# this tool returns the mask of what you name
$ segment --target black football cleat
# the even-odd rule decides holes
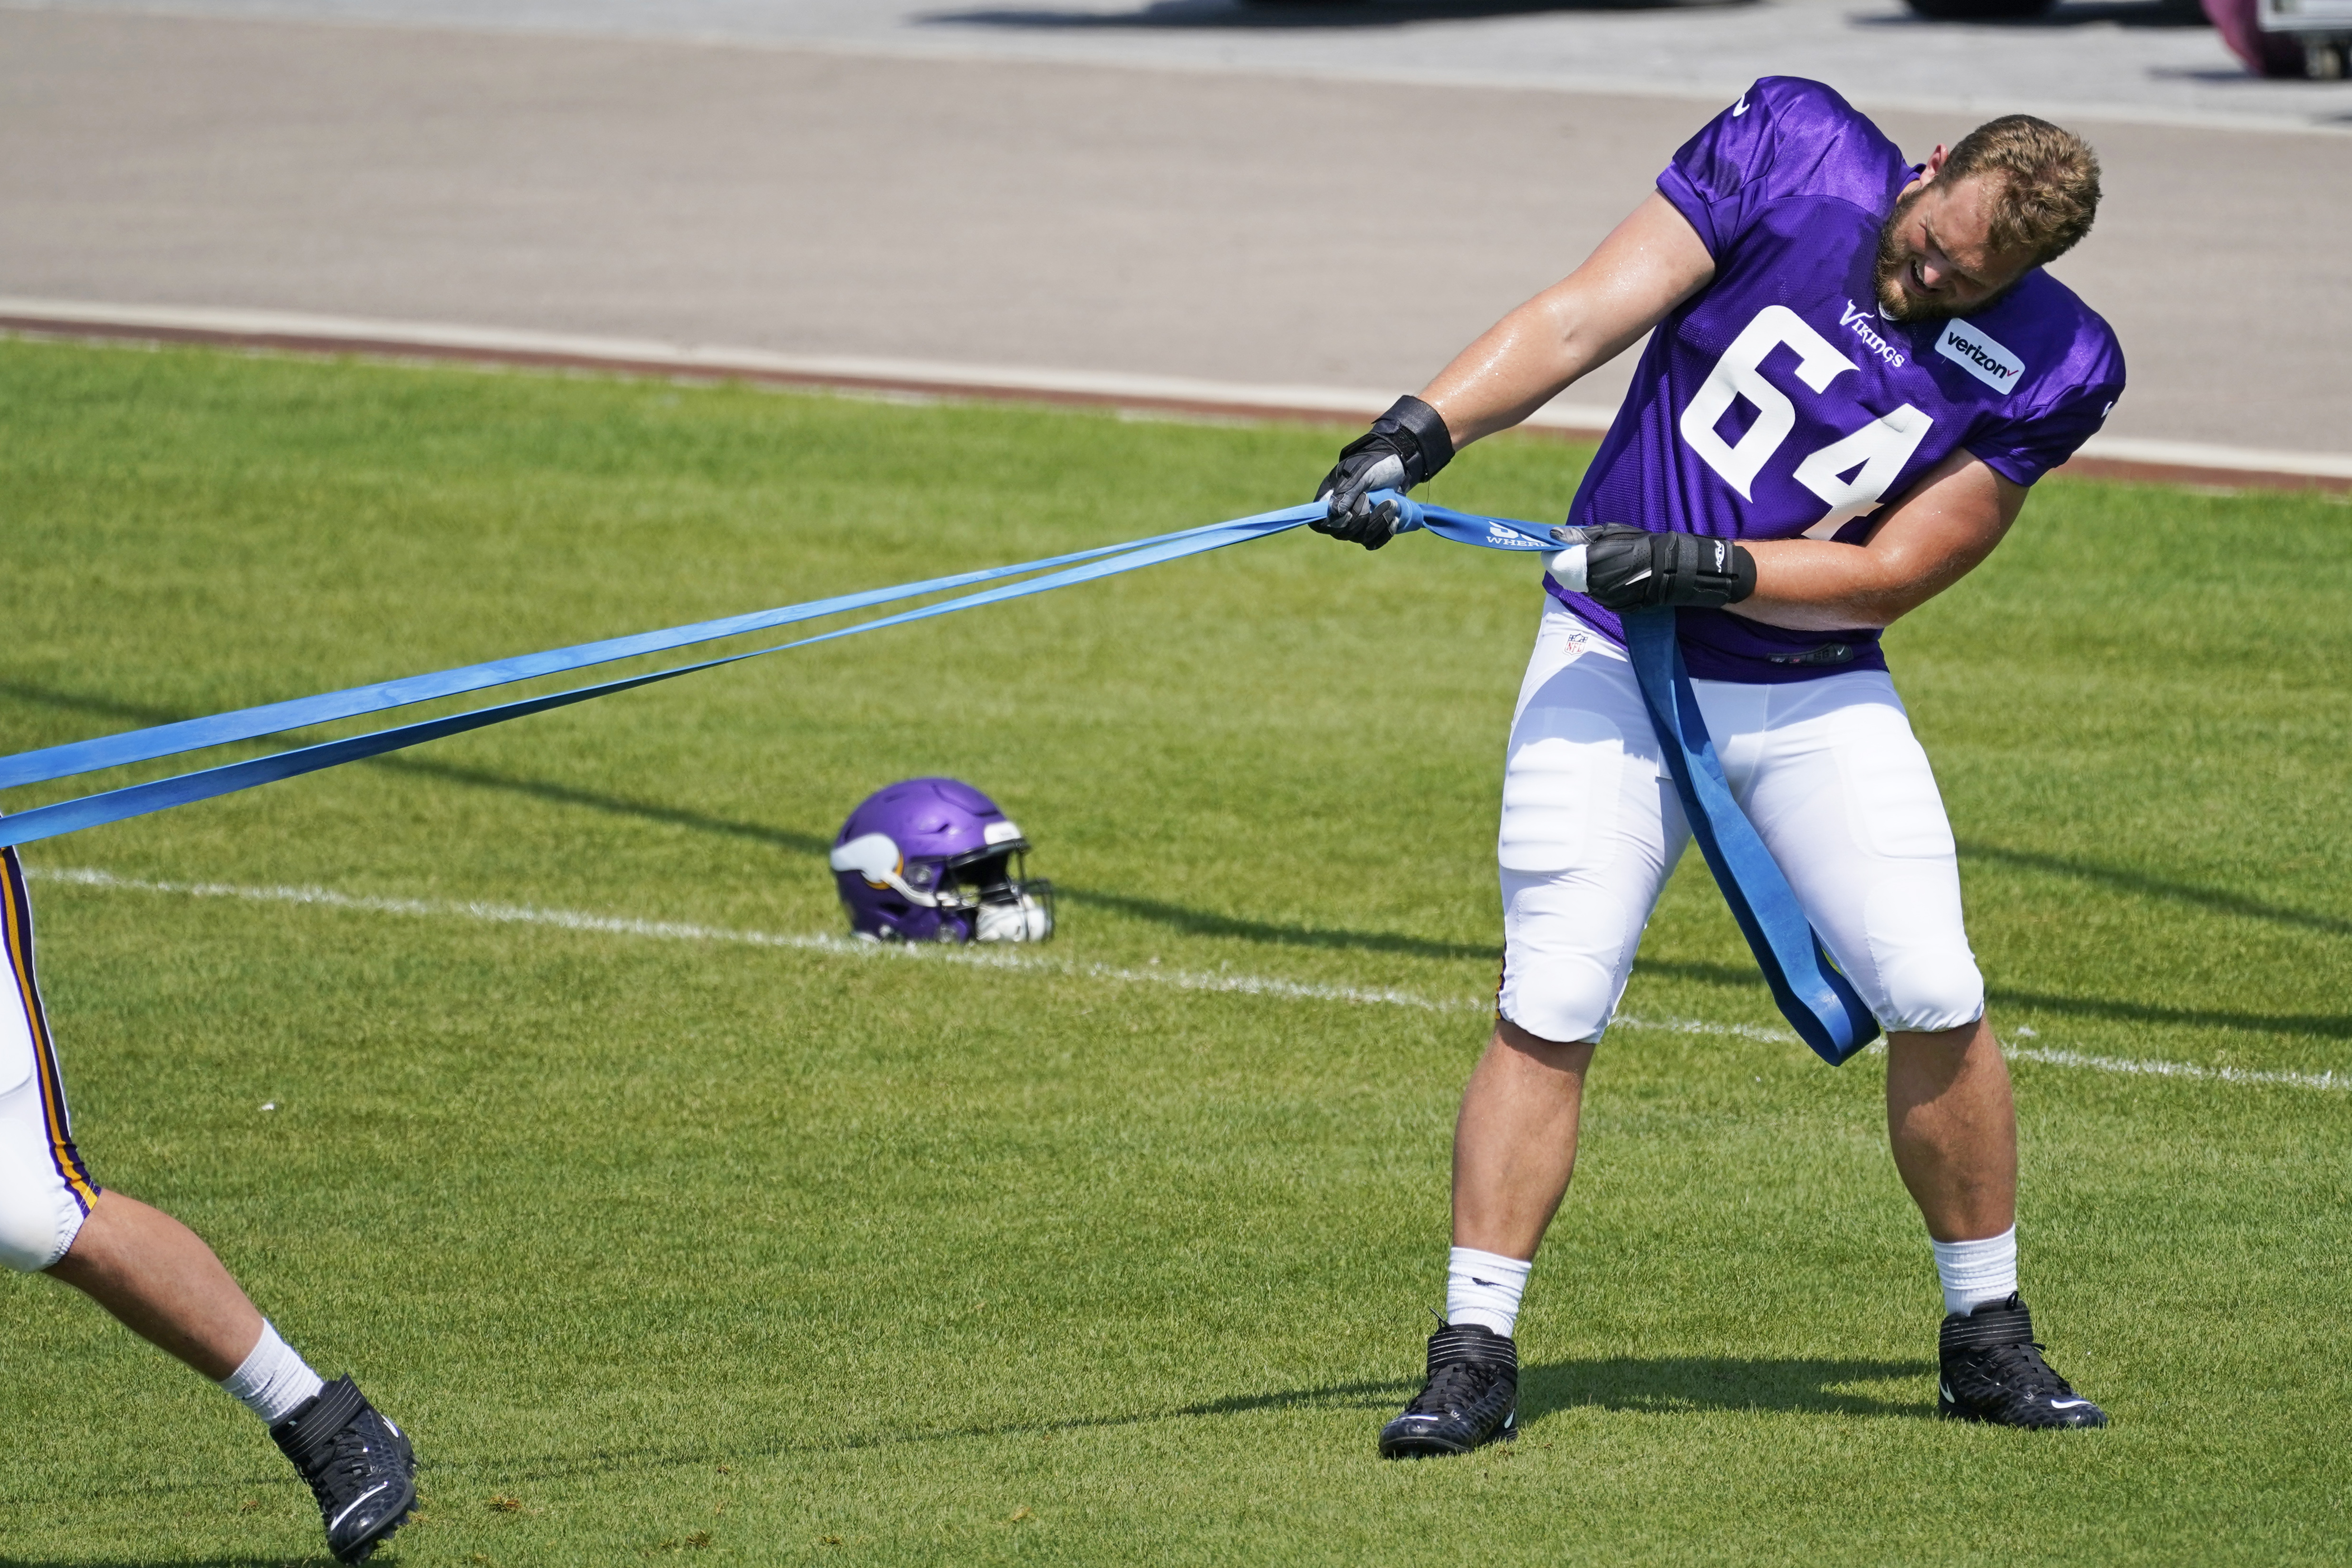
[[[2030,1314],[2021,1297],[2013,1293],[2003,1301],[1980,1303],[1969,1314],[1949,1314],[1943,1320],[1939,1335],[1940,1372],[1937,1407],[1938,1416],[2029,1429],[2101,1427],[2108,1421],[2104,1410],[2080,1395],[2042,1359],[2042,1347],[2033,1341]]]
[[[270,1435],[310,1485],[320,1506],[331,1552],[341,1563],[361,1563],[408,1518],[415,1500],[414,1456],[410,1443],[396,1427],[374,1409],[348,1375],[332,1383],[270,1430]]]
[[[1462,1454],[1493,1439],[1514,1437],[1518,1366],[1514,1341],[1480,1325],[1442,1325],[1427,1343],[1427,1381],[1419,1395],[1381,1432],[1380,1451],[1383,1458],[1399,1458]]]

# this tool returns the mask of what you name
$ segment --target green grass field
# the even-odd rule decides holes
[[[47,1000],[94,1174],[192,1222],[322,1371],[349,1369],[417,1437],[425,1509],[380,1561],[410,1564],[643,1563],[2268,1563],[2352,1558],[2352,1093],[2272,1078],[2352,1070],[2352,836],[2342,780],[2352,712],[2352,509],[2324,497],[2232,497],[2058,481],[1986,568],[1890,634],[1891,658],[1947,792],[1997,1026],[2020,1049],[2025,1286],[2057,1365],[2114,1413],[2103,1434],[2013,1435],[1931,1420],[1937,1293],[1924,1235],[1884,1151],[1880,1057],[1830,1071],[1789,1039],[1696,855],[1671,884],[1591,1086],[1584,1158],[1521,1318],[1524,1437],[1463,1461],[1381,1464],[1373,1434],[1412,1389],[1443,1272],[1449,1122],[1485,1025],[1499,938],[1491,854],[1504,733],[1540,599],[1526,562],[1416,538],[1370,558],[1303,533],[1083,589],[752,664],[33,848]],[[1170,529],[1286,503],[1321,474],[1338,432],[1201,426],[998,407],[914,406],[712,388],[0,342],[0,558],[9,623],[0,693],[8,750],[382,677]],[[315,1510],[250,1416],[51,1281],[7,1277],[0,1395],[0,1564],[322,1562]],[[840,929],[823,851],[847,808],[881,782],[936,770],[991,789],[1033,834],[1065,919],[1051,947],[986,964],[727,940]],[[1432,489],[1458,507],[1557,516],[1584,454],[1507,439],[1475,449]],[[502,917],[485,905],[697,926],[663,934]],[[2123,1073],[2077,1058],[2193,1065],[2206,1076]]]

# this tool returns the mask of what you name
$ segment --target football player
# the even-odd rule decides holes
[[[2124,386],[2124,361],[2108,325],[2042,268],[2088,232],[2099,195],[2096,157],[2075,135],[2030,116],[2003,117],[1912,164],[1873,123],[1819,82],[1765,78],[1680,149],[1650,193],[1572,275],[1509,314],[1346,448],[1318,493],[1328,507],[1317,530],[1375,549],[1392,535],[1398,510],[1371,493],[1422,483],[1466,444],[1520,422],[1584,374],[1650,334],[1628,395],[1573,500],[1568,522],[1592,532],[1557,566],[1509,738],[1497,844],[1507,947],[1493,1035],[1465,1089],[1456,1127],[1446,1321],[1428,1344],[1426,1385],[1380,1437],[1389,1457],[1459,1453],[1513,1430],[1517,1406],[1516,1313],[1538,1246],[1571,1177],[1583,1081],[1628,977],[1643,924],[1690,833],[1624,650],[1619,611],[1670,605],[1706,722],[1732,787],[1832,955],[1888,1034],[1886,1102],[1894,1162],[1925,1220],[1944,1295],[1937,1410],[1946,1416],[2023,1427],[2098,1427],[2106,1416],[2044,1362],[2017,1285],[2015,1124],[2009,1081],[1963,922],[1955,848],[1932,772],[1887,673],[1880,632],[1984,560],[2017,518],[2031,486],[2098,428]]]
[[[170,1216],[93,1182],[73,1140],[63,1089],[36,981],[30,904],[16,850],[0,847],[0,938],[5,938],[5,964],[0,964],[0,1262],[18,1270],[45,1272],[85,1292],[134,1333],[221,1385],[256,1415],[313,1490],[332,1553],[344,1563],[362,1561],[407,1518],[415,1500],[413,1454],[407,1437],[373,1407],[347,1375],[329,1385],[281,1339],[202,1239]]]

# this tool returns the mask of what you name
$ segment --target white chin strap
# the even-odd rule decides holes
[[[835,873],[855,872],[874,886],[890,888],[912,904],[924,907],[937,907],[936,896],[915,890],[902,877],[903,858],[895,841],[887,834],[877,832],[862,835],[833,849],[828,863]]]

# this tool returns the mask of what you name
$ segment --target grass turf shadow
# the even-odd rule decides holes
[[[2002,988],[1987,988],[1987,1002],[1996,1007],[2127,1022],[2272,1033],[2332,1040],[2352,1040],[2352,1014],[2273,1014],[2172,1007]],[[1735,965],[1643,957],[1637,959],[1636,973],[1715,986],[1764,991],[1764,983],[1758,970]]]
[[[160,1568],[168,1563],[173,1568],[332,1568],[335,1560],[323,1550],[298,1556],[244,1554],[194,1558],[176,1554],[149,1558],[116,1556],[23,1556],[0,1553],[0,1568]],[[386,1558],[385,1568],[390,1568],[394,1559]]]
[[[1500,962],[1501,944],[1454,943],[1393,934],[1274,924],[1121,894],[1056,883],[1056,897],[1095,905],[1187,936],[1236,938],[1263,945],[1367,951],[1418,957]]]
[[[1554,1362],[1523,1367],[1520,1395],[1522,1426],[1558,1411],[1582,1407],[1660,1414],[1716,1410],[1759,1410],[1825,1415],[1932,1417],[1933,1401],[1887,1398],[1871,1393],[1848,1391],[1845,1385],[1885,1383],[1930,1375],[1936,1368],[1930,1362],[1801,1357],[1794,1358],[1618,1356]]]
[[[1522,1369],[1520,1426],[1557,1412],[1581,1407],[1664,1415],[1716,1410],[1933,1418],[1933,1400],[1891,1399],[1841,1387],[1929,1376],[1936,1369],[1931,1362],[1825,1358],[1651,1357],[1625,1356],[1553,1362]],[[698,1444],[687,1448],[606,1448],[589,1456],[549,1455],[492,1466],[460,1460],[437,1468],[443,1476],[471,1476],[477,1483],[509,1485],[629,1469],[698,1466],[730,1459],[854,1451],[904,1446],[1114,1429],[1162,1423],[1307,1408],[1363,1415],[1368,1458],[1372,1432],[1398,1411],[1418,1385],[1417,1375],[1205,1399],[1181,1406],[1118,1414],[1051,1416],[1024,1421],[861,1434],[815,1442],[788,1439],[722,1448]]]
[[[1520,1427],[1559,1411],[1585,1407],[1665,1415],[1712,1410],[1778,1411],[1816,1415],[1931,1417],[1932,1405],[1843,1391],[1841,1386],[1926,1376],[1935,1369],[1930,1362],[1864,1359],[1621,1356],[1552,1362],[1522,1369]],[[1304,1408],[1363,1414],[1368,1437],[1410,1397],[1417,1380],[1398,1377],[1216,1397],[1160,1409],[856,1435],[814,1443],[793,1439],[721,1446],[702,1442],[677,1448],[648,1446],[603,1448],[592,1454],[446,1460],[422,1467],[435,1484],[517,1484],[621,1471],[698,1467],[729,1460],[1127,1427]],[[0,1568],[142,1568],[138,1558],[0,1555]],[[273,1556],[239,1555],[195,1560],[196,1568],[262,1568],[288,1561]],[[142,1490],[190,1495],[255,1482],[190,1480],[142,1487]],[[93,1489],[88,1496],[115,1496],[118,1489]],[[304,1556],[299,1563],[327,1562],[323,1556]]]

